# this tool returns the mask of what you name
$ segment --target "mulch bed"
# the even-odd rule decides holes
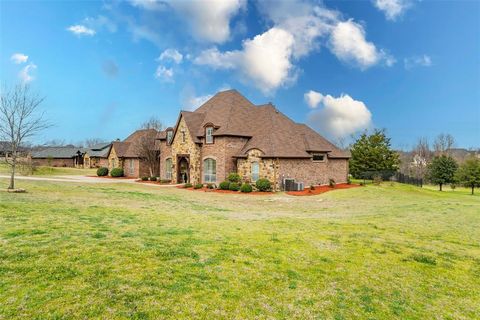
[[[182,189],[193,191],[213,192],[217,193],[230,194],[236,194],[255,195],[271,195],[275,193],[271,192],[262,192],[256,191],[248,193],[243,193],[245,192],[227,190],[215,189],[209,189],[205,187],[198,189],[194,189],[193,187],[189,188],[186,188],[182,186],[177,186],[177,188]]]
[[[108,179],[135,179],[137,178],[129,177],[118,177],[104,176],[88,175],[87,177],[101,178]]]
[[[296,196],[309,196],[321,194],[330,191],[341,189],[346,189],[358,187],[361,185],[351,184],[336,184],[335,187],[325,186],[315,186],[315,190],[310,190],[310,188],[306,188],[302,191],[292,191],[286,192],[286,194]]]

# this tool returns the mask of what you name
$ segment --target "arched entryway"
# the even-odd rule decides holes
[[[190,163],[189,155],[177,155],[177,183],[190,183],[190,170],[189,161]]]

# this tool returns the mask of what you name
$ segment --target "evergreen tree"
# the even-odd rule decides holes
[[[457,163],[452,157],[444,155],[434,157],[432,161],[428,166],[427,178],[434,184],[438,184],[440,189],[438,190],[442,191],[443,184],[454,183],[455,181],[455,173],[458,167]]]
[[[459,168],[456,174],[456,180],[461,184],[467,187],[471,187],[471,193],[473,196],[475,187],[480,187],[480,159],[476,158],[470,158],[465,161]]]
[[[386,174],[391,175],[398,170],[400,161],[398,153],[391,149],[390,139],[386,135],[385,130],[376,129],[370,136],[365,132],[354,143],[351,148],[351,158],[349,164],[351,174],[357,178],[369,178],[378,172],[382,175]]]

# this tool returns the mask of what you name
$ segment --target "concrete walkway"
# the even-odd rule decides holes
[[[44,177],[22,176],[16,176],[15,179],[18,180],[46,181],[64,182],[81,183],[107,184],[116,183],[127,183],[134,184],[151,186],[156,187],[174,187],[179,185],[173,185],[146,183],[137,183],[135,179],[116,179],[93,177],[89,176],[67,175],[60,176],[48,176]],[[10,175],[0,175],[0,179],[4,178],[6,179],[10,179]]]

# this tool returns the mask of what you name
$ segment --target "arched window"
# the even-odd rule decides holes
[[[205,159],[203,164],[204,176],[204,182],[207,183],[212,183],[216,182],[216,160],[210,158],[206,158],[208,159]]]
[[[252,162],[251,165],[251,172],[252,176],[251,177],[253,183],[259,179],[259,163],[257,162]]]
[[[169,158],[165,160],[165,177],[167,180],[171,180],[172,178],[172,160],[173,159]]]

